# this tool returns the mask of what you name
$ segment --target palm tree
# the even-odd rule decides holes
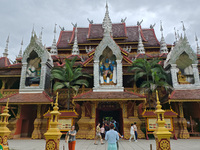
[[[87,80],[83,79],[80,78],[85,77],[91,77],[91,76],[85,73],[82,73],[82,68],[79,66],[78,66],[74,68],[74,65],[76,61],[76,57],[71,60],[71,61],[67,59],[64,61],[66,62],[64,67],[62,68],[54,67],[51,71],[51,80],[55,80],[55,85],[54,83],[53,90],[55,91],[59,89],[66,88],[67,88],[67,96],[68,94],[67,103],[67,108],[69,111],[70,105],[71,96],[70,92],[73,91],[71,92],[75,91],[77,95],[79,89],[81,85],[86,85],[84,86],[88,87],[89,83]]]
[[[158,59],[153,59],[149,61],[148,61],[145,59],[136,59],[129,68],[129,72],[130,71],[134,72],[134,75],[132,79],[136,82],[140,79],[142,79],[142,84],[141,82],[140,88],[144,88],[146,93],[147,93],[147,101],[149,102],[149,106],[151,110],[150,100],[150,96],[154,93],[156,89],[163,88],[167,91],[170,89],[172,89],[172,87],[168,84],[169,80],[168,76],[160,64],[157,64],[161,61]]]

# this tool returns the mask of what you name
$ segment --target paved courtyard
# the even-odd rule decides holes
[[[21,139],[19,140],[9,140],[9,146],[10,150],[45,150],[45,140],[32,140],[27,139],[25,140]],[[150,150],[150,144],[152,144],[153,150],[157,149],[156,148],[155,141],[153,140],[146,140],[142,139],[141,141],[139,138],[138,142],[130,142],[127,140],[120,140],[119,145],[119,150]],[[200,148],[200,139],[192,139],[184,140],[180,139],[176,140],[171,139],[171,146],[172,150],[199,150]],[[99,143],[98,145],[94,145],[94,141],[92,140],[77,140],[76,149],[77,150],[106,150],[107,144],[102,145]],[[65,139],[61,139],[60,144],[60,150],[68,150],[68,148],[64,140]],[[65,149],[63,149],[63,146],[65,146]]]

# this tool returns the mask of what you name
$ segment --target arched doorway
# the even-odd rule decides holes
[[[122,110],[119,103],[115,102],[100,102],[98,105],[97,109],[96,110],[96,125],[99,121],[101,125],[103,124],[103,120],[106,120],[108,123],[112,121],[112,120],[116,121],[116,125],[118,130],[120,134],[123,134],[123,125]]]

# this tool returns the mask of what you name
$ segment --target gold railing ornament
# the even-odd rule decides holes
[[[162,105],[161,107],[158,94],[158,92],[156,89],[156,94],[157,104],[155,114],[156,112],[157,118],[157,122],[156,120],[157,126],[157,127],[155,131],[154,130],[154,135],[156,142],[156,150],[171,150],[170,141],[171,132],[169,132],[169,131],[165,126],[164,113],[166,112],[162,109]]]
[[[46,141],[46,143],[45,150],[59,150],[59,148],[60,138],[62,134],[59,129],[58,126],[58,121],[60,113],[58,110],[59,109],[58,104],[58,93],[57,91],[56,102],[54,104],[53,111],[50,112],[51,117],[50,120],[49,124],[49,128],[45,134],[44,134]]]
[[[0,122],[0,144],[3,148],[5,150],[9,150],[8,142],[7,141],[9,136],[11,132],[8,128],[7,126],[8,124],[8,119],[10,116],[8,108],[9,98],[8,98],[7,102],[2,114],[0,116],[1,117]]]

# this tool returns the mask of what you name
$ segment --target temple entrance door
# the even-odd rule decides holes
[[[34,129],[34,120],[36,119],[37,113],[37,106],[35,105],[25,105],[21,106],[21,113],[20,117],[21,123],[21,137],[31,137],[32,133]]]
[[[102,126],[103,122],[103,120],[105,120],[109,122],[113,120],[114,120],[118,123],[116,123],[118,130],[120,134],[123,134],[123,126],[122,109],[121,110],[120,105],[117,103],[109,102],[111,103],[100,103],[96,111],[96,125],[99,121],[100,122]]]

